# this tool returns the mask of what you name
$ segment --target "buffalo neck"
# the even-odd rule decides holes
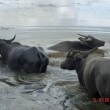
[[[84,83],[83,74],[86,60],[86,58],[82,59],[78,61],[76,61],[75,65],[75,69],[77,73],[80,84],[83,86],[86,85]]]

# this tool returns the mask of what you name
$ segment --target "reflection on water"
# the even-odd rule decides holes
[[[65,0],[29,0],[1,0],[0,5],[0,25],[5,26],[11,25],[12,26],[91,26],[106,27],[110,27],[110,20],[109,22],[110,17],[109,13],[110,9],[110,1],[108,0],[73,0],[75,1],[67,0],[69,1]]]

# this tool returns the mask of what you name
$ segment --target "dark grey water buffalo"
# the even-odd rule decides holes
[[[95,50],[93,48],[92,50],[83,52],[84,51],[75,51],[73,50],[69,52],[67,56],[65,61],[63,63],[62,61],[61,67],[62,69],[75,70],[76,70],[80,84],[86,87],[89,92],[90,93],[95,96],[98,94],[101,96],[99,97],[106,98],[110,98],[110,59],[109,59],[102,57],[95,55],[97,54],[88,55],[93,51]]]
[[[49,61],[47,54],[45,53],[42,47],[32,47],[24,45],[21,44],[17,42],[13,42],[15,38],[15,35],[14,38],[10,39],[11,40],[0,39],[0,52],[3,62],[7,64],[7,66],[8,64],[10,68],[14,70],[23,70],[27,73],[40,73],[45,72]]]
[[[72,49],[83,50],[89,50],[94,48],[95,47],[99,47],[104,46],[105,42],[97,39],[91,36],[87,36],[80,34],[77,35],[83,36],[78,39],[81,41],[65,41],[55,45],[48,48],[50,50],[60,51],[64,52],[68,52]]]

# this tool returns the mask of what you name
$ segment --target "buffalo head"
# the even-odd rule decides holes
[[[106,41],[102,41],[95,38],[89,35],[90,36],[81,35],[83,34],[77,34],[81,36],[83,36],[79,38],[80,41],[87,46],[92,49],[96,47],[99,47],[104,46],[105,42]]]
[[[87,57],[91,52],[97,49],[97,47],[95,47],[95,48],[88,51],[83,51],[75,50],[71,50],[67,55],[65,61],[61,63],[61,68],[64,69],[73,70],[77,67],[75,66],[78,62],[79,61],[80,61]]]
[[[7,44],[11,44],[13,42],[11,41],[15,41],[14,40],[16,36],[16,34],[12,39],[8,40],[2,39],[0,39],[0,53],[3,58],[5,52],[6,52],[8,48],[3,48],[6,47]]]

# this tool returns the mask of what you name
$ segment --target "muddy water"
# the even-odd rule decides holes
[[[88,95],[86,89],[80,86],[77,77],[76,71],[61,70],[59,66],[64,59],[65,54],[61,53],[57,53],[53,51],[48,50],[47,47],[66,40],[77,40],[77,33],[88,34],[94,35],[95,37],[106,41],[105,47],[100,48],[106,51],[105,54],[106,57],[110,57],[110,39],[109,35],[110,35],[109,11],[109,7],[110,1],[108,0],[84,0],[82,3],[82,0],[73,0],[75,1],[67,0],[60,0],[62,1],[54,0],[55,1],[49,0],[10,0],[0,0],[0,38],[7,38],[5,39],[11,38],[15,33],[17,36],[16,41],[26,45],[35,46],[42,46],[45,50],[50,56],[50,63],[47,69],[46,73],[35,75],[37,74],[32,74],[28,75],[23,73],[11,71],[7,66],[0,63],[0,110],[15,110],[13,109],[20,110],[56,110],[110,110],[109,106],[99,103],[92,103],[92,97]]]

